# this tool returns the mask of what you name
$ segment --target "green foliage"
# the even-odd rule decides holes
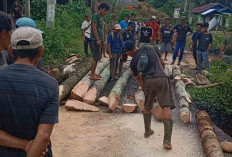
[[[46,0],[32,0],[31,3],[31,17],[35,20],[37,20],[46,19],[47,5],[47,4]]]
[[[210,67],[210,71],[213,75],[210,76],[209,79],[212,83],[220,82],[224,82],[224,84],[216,86],[217,87],[209,88],[198,89],[192,88],[188,89],[188,90],[196,103],[197,102],[210,108],[213,110],[220,110],[225,111],[226,114],[231,115],[232,115],[232,67],[226,64],[219,60],[213,60],[211,63]]]
[[[78,53],[83,54],[83,47],[82,34],[80,29],[81,25],[85,18],[85,14],[88,10],[85,6],[85,1],[81,1],[77,2],[73,2],[72,4],[61,5],[57,5],[56,7],[56,11],[55,28],[52,29],[46,28],[46,20],[45,22],[46,15],[41,15],[44,13],[40,12],[37,14],[33,14],[33,18],[37,19],[41,19],[36,21],[37,23],[38,28],[42,30],[45,33],[43,34],[44,40],[44,45],[45,47],[43,57],[44,62],[46,66],[56,65],[57,66],[62,65],[62,62],[72,53]],[[40,6],[44,4],[44,0],[39,0],[41,1],[34,0],[36,1],[32,1],[32,6],[39,5],[41,5]],[[32,10],[38,10],[41,8],[32,8]],[[43,4],[39,4],[39,2],[41,3]],[[33,12],[36,13],[36,11]]]
[[[218,33],[220,32],[216,33],[213,33],[213,42],[211,47],[213,51],[214,50],[220,51],[221,47],[222,44],[225,38],[225,35],[222,33]]]

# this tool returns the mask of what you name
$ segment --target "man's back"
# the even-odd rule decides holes
[[[0,74],[0,130],[6,131],[8,133],[19,138],[27,140],[32,140],[35,138],[39,124],[54,124],[58,122],[58,109],[59,101],[58,85],[57,81],[52,78],[43,72],[32,66],[20,64],[13,64],[1,69]],[[24,152],[19,150],[7,148],[0,147],[0,156],[16,156],[18,157],[25,156]],[[51,150],[50,148],[47,156],[51,156]]]

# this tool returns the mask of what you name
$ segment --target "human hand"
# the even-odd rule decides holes
[[[24,150],[27,154],[29,150],[31,145],[32,145],[33,141],[33,140],[29,141],[28,142],[24,149]],[[40,157],[45,157],[46,153],[47,155],[48,150],[46,147],[46,151],[45,149],[41,154]]]
[[[112,55],[113,54],[109,53],[109,59],[112,59]]]
[[[99,40],[97,40],[97,46],[100,46],[101,45],[101,41]]]
[[[84,43],[86,41],[84,36],[83,39]]]

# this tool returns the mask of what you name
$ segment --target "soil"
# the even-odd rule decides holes
[[[108,113],[108,108],[104,106],[95,105],[100,108],[100,112],[95,113],[87,112],[83,112],[67,111],[62,105],[60,108],[60,123],[55,126],[51,138],[53,146],[53,151],[54,157],[121,157],[196,157],[204,157],[203,148],[196,128],[195,115],[196,109],[193,108],[193,122],[190,124],[183,124],[180,120],[178,107],[172,111],[174,123],[172,141],[173,148],[171,151],[167,151],[162,148],[163,132],[163,123],[157,122],[154,118],[152,121],[152,129],[154,129],[154,135],[147,139],[143,138],[144,130],[143,115],[138,112],[129,114],[125,113],[119,108],[112,113]],[[128,95],[134,95],[138,88],[135,78],[131,77],[121,99],[122,103],[130,102],[135,103],[134,101],[128,99]],[[226,139],[227,140],[232,141],[232,139],[222,131],[215,126],[216,131],[220,142]],[[107,84],[101,96],[108,96],[108,94],[112,88],[115,82]],[[168,56],[170,63],[171,61],[171,56]],[[191,56],[188,53],[185,57]],[[232,155],[226,154],[227,157]]]

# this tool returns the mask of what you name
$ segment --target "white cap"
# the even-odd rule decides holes
[[[152,19],[156,19],[156,16],[152,16]]]

